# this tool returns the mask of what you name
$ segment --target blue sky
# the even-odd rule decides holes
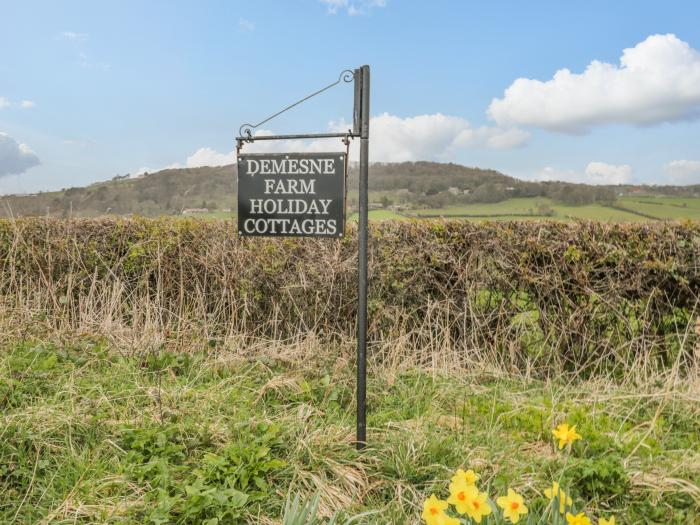
[[[700,1],[592,1],[582,2],[540,1],[297,0],[257,1],[4,1],[0,2],[0,193],[29,192],[81,185],[147,169],[232,162],[233,141],[242,122],[255,121],[337,78],[339,71],[366,63],[372,67],[372,159],[377,161],[438,160],[496,169],[520,178],[576,180],[594,182],[700,183]],[[275,133],[324,131],[341,127],[351,118],[352,90],[347,84],[264,126]],[[337,144],[275,144],[286,149],[337,148]]]

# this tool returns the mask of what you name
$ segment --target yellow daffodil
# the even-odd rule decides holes
[[[527,514],[528,510],[521,495],[509,488],[506,496],[502,496],[497,499],[497,505],[503,509],[503,516],[515,524],[520,520],[521,515]]]
[[[448,506],[448,502],[438,499],[433,493],[429,499],[424,502],[424,508],[422,516],[427,525],[460,525],[458,519],[450,517],[444,512]]]
[[[566,507],[573,504],[571,497],[567,495],[563,489],[561,489],[559,483],[554,481],[551,488],[545,489],[544,494],[551,502],[555,497],[559,497],[559,513],[564,514]]]
[[[487,501],[488,497],[486,493],[479,492],[475,485],[467,484],[463,479],[459,479],[450,484],[449,488],[450,492],[450,497],[446,500],[455,507],[458,513],[462,514],[466,514],[477,523],[480,523],[483,517],[488,515],[493,511]]]
[[[570,514],[572,513],[567,513],[566,516],[567,525],[592,525],[590,520],[584,513],[580,513],[576,515]]]
[[[565,445],[573,444],[572,443],[577,440],[582,438],[576,431],[576,426],[569,427],[569,424],[564,423],[557,426],[552,432],[555,438],[559,440],[559,449],[563,449]]]
[[[479,477],[474,471],[470,469],[465,472],[463,469],[458,469],[454,476],[453,476],[450,483],[455,483],[459,481],[464,481],[468,485],[475,485],[479,478]]]
[[[473,485],[468,484],[462,479],[458,479],[450,483],[449,487],[450,495],[447,500],[448,503],[454,506],[459,514],[467,514],[468,502],[478,496],[478,489]]]
[[[608,519],[602,518],[599,519],[599,525],[615,525],[615,518],[616,517],[612,516]]]

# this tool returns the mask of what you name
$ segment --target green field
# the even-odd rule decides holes
[[[581,206],[567,206],[558,204],[552,206],[556,213],[557,218],[561,217],[572,220],[582,219],[585,220],[595,220],[615,222],[634,222],[648,220],[643,217],[620,210],[607,207],[596,204]]]
[[[616,203],[616,207],[629,209],[629,211],[596,204],[577,206],[567,206],[545,198],[516,198],[496,203],[488,204],[481,203],[430,209],[411,210],[405,215],[418,217],[428,215],[435,215],[447,218],[467,215],[470,220],[556,219],[561,220],[596,220],[618,222],[633,222],[655,220],[642,215],[648,215],[661,220],[678,220],[683,219],[700,220],[700,199],[673,198],[669,197],[661,198],[623,197]],[[553,211],[551,217],[537,215],[538,207],[545,205]]]
[[[684,207],[691,208],[700,209],[700,198],[671,197],[657,196],[627,196],[619,198],[621,202],[642,202],[662,204]]]
[[[539,203],[543,202],[549,204],[549,200],[545,199],[529,198],[518,198],[496,203],[489,204],[485,203],[478,203],[467,205],[455,206],[451,206],[443,208],[412,210],[409,214],[416,215],[442,215],[446,216],[459,215],[503,215],[522,214],[529,213],[534,214]]]
[[[695,524],[700,517],[700,411],[695,383],[659,377],[658,382],[617,384],[601,376],[588,381],[535,381],[522,374],[490,371],[475,364],[471,371],[379,365],[369,367],[369,449],[360,453],[354,449],[354,369],[351,345],[324,347],[312,342],[296,347],[262,347],[244,355],[233,349],[186,354],[152,352],[128,356],[86,336],[66,345],[28,341],[2,345],[0,367],[0,522],[20,524],[269,524],[278,523],[286,498],[299,494],[306,499],[320,493],[322,514],[339,508],[345,517],[371,512],[353,524],[418,524],[423,500],[433,492],[445,497],[449,478],[457,468],[473,468],[481,477],[480,483],[493,497],[511,486],[523,494],[533,514],[548,503],[543,493],[555,475],[589,517],[616,515],[618,524]],[[550,430],[563,421],[575,424],[582,437],[570,456],[556,449]]]
[[[562,221],[581,220],[595,220],[613,222],[640,222],[658,220],[700,220],[700,199],[665,197],[622,197],[615,203],[616,208],[595,204],[576,206],[567,206],[546,198],[516,198],[496,203],[479,203],[439,208],[413,209],[399,212],[388,209],[374,209],[369,211],[369,219],[374,221],[439,218],[449,218],[473,221],[496,220],[558,220]],[[207,219],[235,219],[235,212],[214,212],[198,215],[192,217]],[[551,216],[537,214],[543,205],[552,210]],[[357,221],[357,212],[348,215],[348,221]]]
[[[700,220],[700,199],[687,199],[659,198],[649,197],[645,198],[637,197],[626,197],[619,200],[620,205],[635,211],[662,219],[683,219]]]
[[[496,203],[479,203],[439,208],[413,209],[402,212],[385,209],[374,209],[369,211],[369,220],[376,221],[416,219],[439,218],[452,218],[472,221],[495,220],[594,220],[614,222],[641,222],[653,220],[700,220],[700,199],[664,197],[621,197],[616,204],[617,208],[594,204],[579,206],[569,206],[557,203],[548,198],[516,198]],[[235,218],[235,213],[215,212],[196,216],[201,218],[222,219]],[[538,207],[545,205],[552,210],[552,216],[538,215]],[[357,221],[357,212],[348,215],[348,221]]]
[[[370,210],[368,214],[370,220],[376,221],[395,220],[406,220],[407,217],[394,211],[388,210],[378,209],[380,210]],[[348,221],[358,221],[358,214],[355,212],[348,216]]]
[[[464,215],[470,215],[469,219],[484,220],[509,220],[518,219],[522,220],[535,219],[539,220],[543,219],[574,220],[578,219],[612,221],[637,221],[646,219],[637,215],[595,204],[582,206],[568,206],[555,203],[551,199],[537,198],[516,198],[497,203],[489,204],[478,203],[469,205],[453,206],[440,209],[431,209],[411,211],[411,215],[419,216],[424,215],[440,215],[446,218]],[[538,206],[548,206],[554,213],[550,216],[541,216],[537,215]]]

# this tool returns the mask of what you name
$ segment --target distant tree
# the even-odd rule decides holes
[[[590,186],[569,184],[560,184],[562,185],[555,186],[550,195],[553,199],[564,204],[576,206],[591,204],[596,201],[596,189]]]
[[[450,195],[445,192],[441,192],[436,194],[423,196],[419,198],[419,203],[425,206],[432,208],[442,208],[450,204]]]
[[[554,214],[554,210],[547,204],[543,202],[538,202],[536,209],[536,214],[542,216],[553,216]]]
[[[602,188],[597,188],[595,197],[596,201],[604,205],[612,205],[615,203],[617,195],[615,189],[606,187],[600,187]]]
[[[472,198],[474,202],[491,203],[499,202],[505,200],[508,196],[503,188],[491,183],[487,183],[479,186],[472,192]]]

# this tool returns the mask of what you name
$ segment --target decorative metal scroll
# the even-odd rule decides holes
[[[247,141],[252,141],[254,138],[252,132],[257,128],[291,109],[316,96],[326,91],[343,82],[349,83],[354,80],[354,72],[351,70],[344,70],[339,75],[338,80],[326,86],[277,112],[261,121],[255,124],[247,123],[243,124],[239,129],[239,137],[243,138]]]

